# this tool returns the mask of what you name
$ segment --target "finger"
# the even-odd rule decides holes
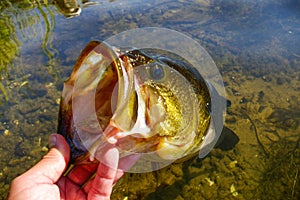
[[[69,146],[63,136],[59,134],[52,134],[49,138],[49,145],[52,147],[48,153],[44,156],[42,160],[24,174],[22,175],[27,176],[37,176],[38,178],[36,181],[44,183],[48,183],[52,184],[56,182],[61,176],[65,169],[69,161],[70,157],[70,150]]]
[[[95,177],[91,178],[83,188],[84,191],[87,195],[89,193],[92,187]]]
[[[113,184],[116,174],[118,165],[119,157],[119,153],[117,149],[115,148],[111,148],[113,149],[110,149],[104,154],[98,167],[97,173],[90,188],[91,189],[85,188],[90,191],[88,193],[88,199],[98,200],[109,199],[112,191]]]
[[[113,185],[115,185],[118,180],[133,166],[140,157],[142,155],[138,154],[133,154],[135,155],[131,155],[121,158],[118,165],[118,170],[117,168],[115,179],[114,177]],[[84,188],[85,192],[88,193],[92,185],[94,178],[90,180]]]
[[[98,163],[87,163],[89,164],[75,165],[74,168],[68,173],[67,177],[75,183],[79,185],[81,185],[85,183],[96,171],[98,166]]]
[[[73,200],[80,199],[86,199],[86,195],[82,189],[76,184],[67,178],[65,177],[63,177],[59,179],[57,183],[56,183],[59,188],[60,192],[60,199],[75,199]]]
[[[138,154],[133,154],[135,155],[131,155],[121,158],[118,165],[118,168],[115,179],[114,180],[114,185],[124,174],[124,173],[128,171],[137,161],[140,157],[142,155]]]
[[[67,177],[75,183],[81,185],[85,183],[94,175],[97,170],[99,163],[100,162],[95,163],[89,162],[90,163],[86,164],[75,165],[73,169],[69,172]],[[102,162],[106,162],[102,159],[106,153],[109,149],[113,148],[113,145],[109,144],[104,144],[106,145],[101,145],[97,150],[95,154],[95,158],[98,160],[96,161],[101,160]]]

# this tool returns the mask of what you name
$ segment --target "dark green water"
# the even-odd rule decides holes
[[[78,2],[82,8],[80,15],[72,18],[65,18],[68,14],[52,2],[33,3],[29,0],[5,1],[0,3],[0,134],[0,199],[6,198],[10,183],[13,179],[36,163],[47,151],[47,139],[49,134],[56,131],[59,102],[64,80],[68,77],[80,52],[90,40],[104,40],[113,35],[132,28],[149,27],[164,27],[179,31],[195,39],[210,53],[222,75],[224,80],[227,97],[232,103],[227,111],[226,124],[241,140],[233,149],[228,150],[214,149],[203,161],[195,158],[183,163],[175,164],[157,172],[141,174],[126,174],[114,188],[112,199],[296,199],[300,198],[299,172],[300,168],[300,44],[300,0],[264,0],[258,1],[240,0],[147,0],[142,2],[134,0],[98,1],[92,5],[85,2]]]

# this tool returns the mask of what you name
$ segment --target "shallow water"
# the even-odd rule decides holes
[[[151,26],[168,28],[179,31],[195,39],[210,53],[222,75],[228,99],[231,103],[226,116],[226,126],[240,138],[239,142],[233,149],[227,150],[216,148],[203,160],[195,158],[185,162],[176,164],[152,173],[138,174],[126,174],[114,188],[112,199],[284,199],[299,199],[300,195],[299,173],[300,167],[300,94],[300,2],[296,0],[268,0],[256,1],[244,0],[240,1],[230,0],[192,0],[188,1],[174,0],[148,0],[141,2],[134,0],[92,1],[98,4],[89,5],[81,3],[82,11],[80,15],[72,18],[66,18],[54,4],[32,4],[25,0],[10,4],[3,0],[0,4],[0,67],[1,71],[0,96],[1,100],[0,109],[0,153],[0,198],[5,199],[12,179],[34,165],[47,151],[47,139],[50,133],[56,132],[58,108],[63,82],[69,75],[80,52],[90,40],[103,40],[117,33],[134,28]]]

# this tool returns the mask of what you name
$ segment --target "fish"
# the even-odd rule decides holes
[[[194,66],[179,56],[163,50],[151,49],[139,49],[132,47],[115,47],[103,42],[91,41],[82,51],[69,78],[65,81],[61,99],[59,115],[58,132],[66,138],[71,149],[71,162],[76,164],[94,162],[98,150],[108,146],[113,146],[118,148],[121,157],[133,154],[151,155],[145,158],[157,162],[169,162],[189,157],[203,151],[203,155],[207,153],[205,149],[209,143],[217,137],[215,133],[213,120],[211,118],[211,101],[209,85]]]

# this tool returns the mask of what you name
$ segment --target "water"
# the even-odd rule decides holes
[[[241,1],[229,0],[191,0],[187,1],[175,0],[149,0],[141,2],[133,0],[99,1],[91,5],[80,2],[82,9],[80,15],[72,18],[66,18],[66,13],[51,3],[30,4],[29,0],[20,0],[11,4],[7,1],[0,1],[0,67],[1,71],[0,94],[1,101],[0,110],[0,152],[0,199],[6,197],[12,179],[34,165],[47,151],[47,139],[50,133],[56,132],[59,101],[63,82],[69,75],[80,52],[90,40],[103,40],[117,33],[134,28],[151,26],[168,28],[179,31],[195,39],[210,53],[221,73],[226,87],[227,97],[231,102],[226,114],[226,126],[239,137],[239,142],[233,149],[225,150],[216,147],[204,160],[192,159],[183,163],[178,163],[156,172],[141,174],[126,174],[114,188],[112,199],[284,199],[299,199],[300,195],[299,173],[300,159],[300,104],[300,72],[300,2],[296,0],[267,0],[255,1],[245,0]]]

